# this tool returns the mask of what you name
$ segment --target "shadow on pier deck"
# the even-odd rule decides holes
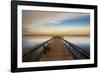
[[[51,39],[41,44],[36,47],[32,48],[31,51],[24,55],[23,56],[23,60],[22,58],[23,62],[27,62],[42,61],[49,61],[64,60],[69,60],[84,59],[89,59],[90,57],[88,53],[79,47],[75,45],[74,44],[69,42],[69,41],[62,39],[64,38],[59,37],[55,36],[57,37],[54,37]]]

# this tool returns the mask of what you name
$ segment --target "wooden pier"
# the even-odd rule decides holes
[[[53,61],[64,60],[68,60],[83,59],[89,59],[90,58],[89,54],[84,51],[84,50],[77,46],[72,43],[69,42],[69,41],[62,39],[64,38],[59,37],[55,36],[57,37],[54,37],[51,39],[41,44],[34,48],[32,48],[30,52],[24,55],[23,56],[23,62],[27,62],[42,61]],[[38,50],[42,50],[39,52],[35,52]]]
[[[50,45],[50,47],[46,53],[42,56],[40,60],[46,61],[45,60],[47,61],[54,60],[68,60],[73,59],[72,56],[68,50],[68,48],[67,50],[64,46],[63,40],[58,38],[54,38],[56,39],[53,39]]]

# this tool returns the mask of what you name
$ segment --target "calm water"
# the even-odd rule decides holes
[[[23,36],[22,43],[23,50],[23,54],[24,54],[30,51],[31,48],[36,46],[50,39],[52,37],[48,36]],[[64,36],[64,39],[68,41],[73,43],[83,49],[89,54],[90,52],[90,41],[89,36]]]

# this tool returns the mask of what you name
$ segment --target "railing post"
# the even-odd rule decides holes
[[[64,40],[66,44],[67,43],[68,45],[67,46],[69,48],[70,51],[71,47],[81,54],[80,55],[83,55],[86,59],[89,59],[89,57],[88,54],[84,52],[85,51],[77,46],[67,41],[67,40],[64,40],[63,38],[60,39]],[[75,58],[79,58],[77,56],[75,56],[76,54],[74,55],[74,53],[72,53],[72,51],[71,52],[72,54],[74,55]],[[68,46],[69,46],[69,47]]]
[[[32,56],[34,56],[32,54],[39,49],[43,47],[43,51],[35,58],[34,61],[39,61],[41,57],[40,55],[42,55],[42,53],[44,53],[45,52],[46,53],[46,47],[48,49],[50,46],[49,46],[50,44],[49,42],[54,38],[51,39],[39,45],[36,47],[34,49],[32,48],[31,50],[32,50],[25,54],[25,55],[23,55],[23,59],[22,60],[23,60],[23,62],[28,62],[28,61],[32,61]],[[47,44],[46,46],[44,45]],[[44,49],[45,48],[45,49]],[[44,51],[45,50],[45,51]]]

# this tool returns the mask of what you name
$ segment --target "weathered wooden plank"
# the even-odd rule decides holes
[[[72,56],[68,50],[64,48],[64,43],[62,39],[58,38],[54,38],[51,43],[50,48],[44,56],[42,56],[41,60],[46,61],[50,61],[53,60],[51,61],[56,60],[68,60],[73,59]]]

